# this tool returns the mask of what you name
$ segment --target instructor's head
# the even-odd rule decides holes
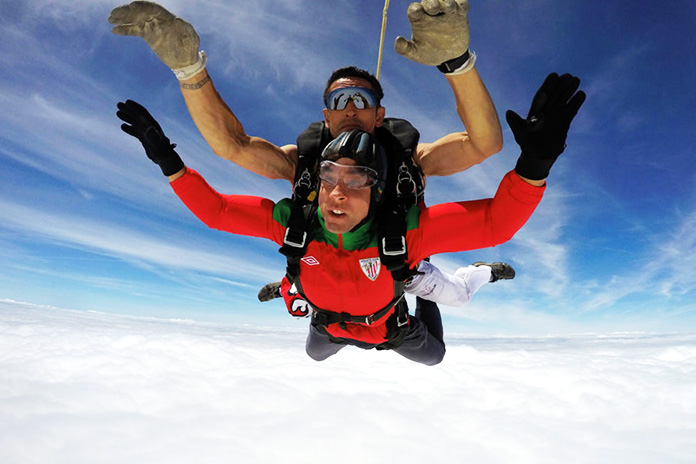
[[[371,133],[382,124],[385,114],[385,110],[380,104],[383,97],[383,90],[377,78],[367,71],[352,66],[335,70],[328,80],[323,94],[325,107],[323,111],[326,125],[334,138],[343,132],[356,129]]]
[[[369,133],[357,129],[342,133],[327,146],[322,153],[319,170],[319,176],[321,180],[318,203],[327,230],[334,233],[341,234],[352,231],[369,217],[381,201],[386,182],[386,156],[384,151]]]

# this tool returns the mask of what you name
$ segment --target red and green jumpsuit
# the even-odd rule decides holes
[[[305,256],[300,260],[300,277],[304,294],[313,305],[324,310],[360,316],[373,314],[388,304],[395,297],[392,276],[379,262],[376,228],[373,220],[368,221],[355,231],[339,235],[329,232],[324,228],[321,210],[318,215]],[[423,259],[436,253],[455,252],[491,247],[508,241],[525,224],[541,199],[545,188],[529,185],[512,171],[503,178],[494,197],[488,199],[440,204],[421,209],[412,207],[407,216],[407,229],[408,265],[414,266]],[[209,227],[235,234],[267,238],[281,246],[292,207],[291,200],[286,199],[276,203],[268,199],[251,196],[219,194],[195,171],[189,168],[183,176],[171,183],[173,190],[191,211]],[[322,328],[321,333],[328,334],[333,341],[340,340],[363,347],[375,346],[385,342],[387,335],[385,321],[391,316],[391,312],[369,325],[356,323],[334,324]],[[308,353],[317,360],[323,355],[312,356],[308,340]],[[401,353],[412,359],[419,357]],[[407,335],[405,343],[411,339]]]

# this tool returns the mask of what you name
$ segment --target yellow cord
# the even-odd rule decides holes
[[[389,6],[389,0],[385,0],[385,3],[382,16],[382,20],[381,33],[379,47],[378,60],[376,74],[376,78],[379,79],[380,77],[382,58],[383,44],[386,30],[387,18],[387,13]]]

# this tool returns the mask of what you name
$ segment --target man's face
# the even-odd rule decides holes
[[[371,188],[357,189],[350,189],[345,186],[343,180],[339,180],[336,185],[332,185],[326,181],[322,181],[320,186],[318,202],[324,221],[326,229],[330,232],[341,234],[349,232],[367,216],[370,206],[371,192]],[[355,166],[356,162],[349,158],[341,158],[336,161],[337,164]]]
[[[351,100],[343,110],[334,110],[324,109],[325,124],[334,138],[343,132],[355,129],[366,131],[364,132],[374,133],[375,128],[381,126],[385,115],[385,109],[382,107],[377,107],[361,109],[357,109]],[[371,85],[366,80],[359,78],[347,77],[338,79],[332,83],[329,89],[331,91],[339,88],[352,87],[362,87],[371,88]]]

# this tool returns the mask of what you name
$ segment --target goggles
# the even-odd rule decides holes
[[[347,87],[335,89],[325,97],[325,105],[328,110],[342,110],[346,108],[348,102],[352,100],[356,108],[359,109],[372,108],[378,105],[378,100],[374,92],[368,88],[360,87]]]
[[[338,184],[339,180],[343,180],[343,182],[347,188],[355,190],[366,189],[376,185],[378,180],[378,173],[374,169],[363,166],[353,166],[343,165],[327,160],[320,162],[319,171],[319,178],[323,181],[335,186]]]

